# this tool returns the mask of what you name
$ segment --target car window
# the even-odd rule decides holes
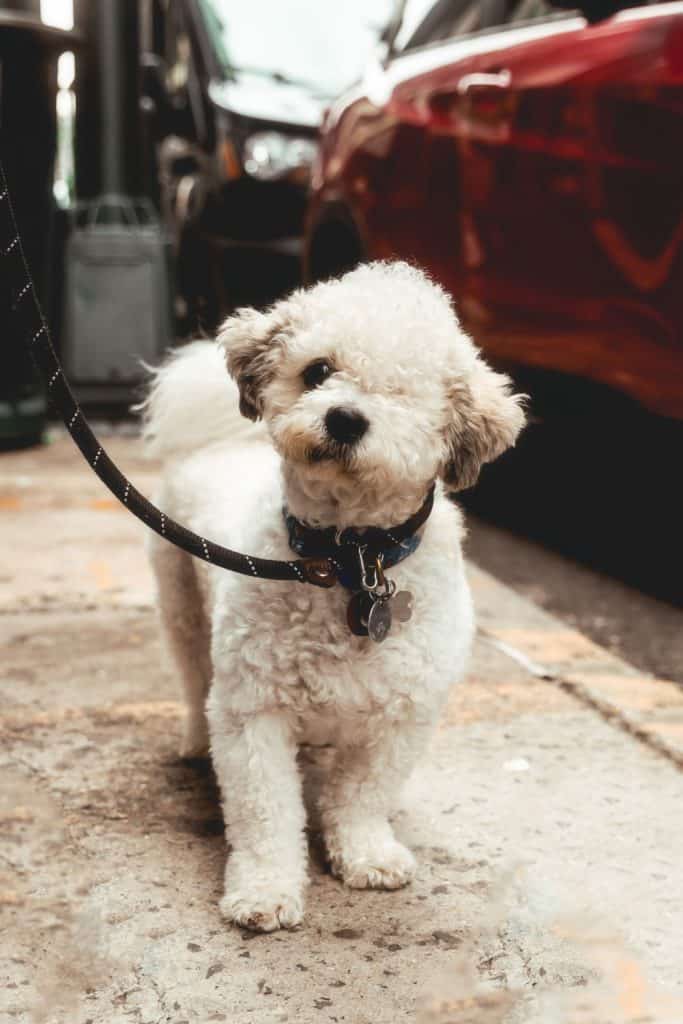
[[[394,41],[394,52],[401,50],[406,51],[493,28],[506,22],[512,5],[509,0],[437,0],[429,9],[416,27],[414,19],[407,25],[404,19]],[[410,13],[414,15],[415,6]],[[412,34],[408,34],[409,28]]]
[[[425,18],[434,7],[434,0],[406,0],[400,15],[400,23],[393,39],[392,47],[395,52],[400,52],[407,48],[414,34]]]
[[[559,11],[558,6],[543,0],[518,0],[510,4],[510,9],[507,21],[511,23],[529,22],[542,19],[553,20],[571,17],[580,13],[579,9],[570,9],[568,5]]]
[[[391,0],[316,0],[315,4],[308,0],[201,0],[199,5],[215,51],[228,76],[238,72],[248,73],[307,88],[325,97],[333,97],[358,79],[373,48],[378,45],[382,30],[391,13]]]
[[[517,3],[512,5],[508,20],[511,22],[528,21],[546,17],[554,12],[550,4],[543,0],[521,0]]]
[[[580,7],[573,8],[566,1],[553,3],[548,0],[435,0],[406,0],[399,17],[400,22],[391,45],[392,56],[463,36],[492,31],[505,26],[516,26],[541,20],[555,21],[581,15]],[[606,7],[615,11],[635,6],[648,6],[661,3],[661,0],[624,0],[620,3],[616,0],[605,0]]]
[[[479,20],[478,10],[480,4],[471,0],[438,0],[431,4],[425,15],[417,24],[407,25],[404,18],[397,42],[403,34],[405,38],[404,50],[410,50],[449,38],[457,31],[456,24],[470,22],[474,27],[465,31],[475,31]]]

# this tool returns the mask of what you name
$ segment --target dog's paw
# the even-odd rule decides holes
[[[416,861],[412,853],[396,840],[384,843],[375,849],[371,848],[363,850],[355,849],[332,859],[332,872],[351,888],[358,889],[368,888],[394,890],[409,884],[413,879],[416,869]]]
[[[220,903],[220,911],[225,920],[250,930],[260,932],[270,932],[280,929],[292,929],[301,924],[303,917],[302,901],[297,897],[281,891],[270,894],[234,890],[226,893]]]

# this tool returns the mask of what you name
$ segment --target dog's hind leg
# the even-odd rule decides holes
[[[186,715],[179,755],[186,758],[206,756],[209,750],[209,737],[205,705],[211,678],[210,627],[205,611],[196,570],[192,557],[155,536],[150,544],[150,556],[158,587],[158,603],[162,629],[168,650],[181,678],[186,705]]]

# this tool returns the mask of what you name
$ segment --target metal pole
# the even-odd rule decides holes
[[[122,34],[123,26],[123,14],[119,0],[98,0],[97,7],[98,48],[100,61],[101,81],[102,153],[101,178],[103,192],[121,194],[125,191],[124,166],[123,94],[124,84],[124,58]]]
[[[138,0],[74,0],[76,26],[86,43],[77,53],[76,92],[77,96],[76,164],[77,194],[80,199],[89,199],[108,191],[137,196],[144,190],[143,160],[139,103],[139,37]]]

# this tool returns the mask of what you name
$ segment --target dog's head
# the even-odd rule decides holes
[[[440,475],[453,491],[472,486],[482,466],[513,444],[525,420],[519,396],[511,395],[509,379],[489,369],[461,328],[447,295],[416,268],[398,262],[366,264],[337,280],[296,292],[264,313],[243,309],[225,322],[218,337],[226,352],[228,367],[239,388],[241,413],[252,419],[264,418],[285,467],[285,477],[301,498],[295,513],[313,521],[361,525],[398,522],[404,510],[413,511],[434,479]]]

